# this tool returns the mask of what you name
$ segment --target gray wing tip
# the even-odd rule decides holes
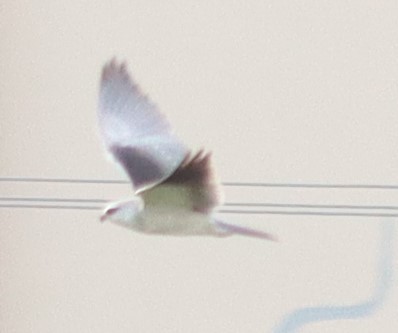
[[[102,86],[118,82],[120,83],[129,89],[135,94],[141,98],[145,100],[145,102],[150,104],[154,107],[156,106],[148,97],[142,90],[132,77],[128,69],[126,61],[118,61],[116,57],[113,57],[103,66],[101,78],[101,84]]]
[[[116,57],[112,57],[103,67],[101,80],[105,81],[113,79],[118,78],[120,78],[125,79],[130,81],[130,76],[128,71],[127,68],[126,62],[124,61],[119,62]]]

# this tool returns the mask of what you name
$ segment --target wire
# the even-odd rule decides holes
[[[356,209],[377,210],[398,210],[398,206],[389,206],[367,205],[341,205],[307,204],[292,204],[270,203],[225,203],[224,206],[236,206],[241,207],[239,206],[258,207],[266,207],[301,208],[305,208],[328,209]]]
[[[316,204],[312,204],[268,203],[240,203],[234,202],[228,203],[228,202],[223,205],[229,207],[268,207],[291,208],[303,208],[326,209],[345,209],[362,210],[360,209],[369,210],[398,210],[398,206],[360,205],[334,205]],[[112,200],[100,199],[82,199],[60,198],[51,198],[45,197],[41,198],[33,197],[0,197],[0,201],[17,202],[54,202],[77,203],[101,203],[101,204],[110,202]]]
[[[219,210],[219,213],[234,214],[285,215],[302,215],[325,216],[378,217],[398,217],[398,213],[382,212],[333,212],[329,211],[325,212],[315,211],[312,209],[318,209],[377,210],[398,210],[398,206],[386,205],[382,206],[374,205],[334,205],[274,203],[244,203],[232,202],[224,204],[224,207],[247,207],[290,208],[311,209],[306,211],[300,210],[293,211],[277,210],[224,209]],[[99,203],[103,204],[109,201],[104,199],[82,199],[60,198],[14,197],[0,197],[0,201],[13,203],[0,204],[0,208],[25,208],[48,209],[66,209],[89,210],[97,210],[102,208],[101,206],[85,205],[89,203]],[[291,188],[324,188],[357,189],[382,189],[393,190],[398,189],[398,185],[355,184],[341,184],[289,183],[258,183],[236,182],[223,182],[224,186],[270,187]],[[0,177],[0,182],[30,182],[53,183],[94,184],[129,184],[129,181],[119,180],[72,179],[64,178]],[[37,204],[41,202],[54,203],[70,203],[74,205]],[[14,203],[16,202],[26,202],[24,203]]]
[[[0,197],[0,201],[17,201],[38,202],[67,202],[76,203],[74,202],[83,203],[105,203],[109,202],[109,200],[101,199],[74,199],[64,198],[46,198],[26,197]]]
[[[398,185],[391,185],[369,184],[331,184],[309,183],[261,183],[239,182],[224,182],[223,185],[226,186],[256,187],[287,188],[313,188],[336,189],[373,189],[394,190],[398,190]]]
[[[128,181],[118,180],[105,180],[83,179],[75,179],[53,178],[40,178],[18,177],[2,177],[1,179],[0,177],[0,182],[29,182],[52,183],[80,183],[103,184],[129,184],[129,182]]]
[[[48,209],[64,209],[85,210],[98,210],[102,208],[103,207],[97,206],[85,206],[69,205],[71,206],[65,205],[47,205],[27,204],[0,204],[0,208],[27,208]]]
[[[328,212],[306,211],[289,211],[267,210],[237,210],[221,209],[218,213],[233,214],[246,214],[269,215],[293,215],[316,216],[328,216],[355,217],[398,217],[398,213],[368,213],[346,212]],[[56,205],[34,204],[0,204],[0,208],[12,208],[51,209],[62,209],[85,210],[99,210],[103,208],[100,206],[70,205]]]
[[[332,184],[310,183],[272,183],[250,182],[223,182],[223,186],[240,187],[253,187],[288,188],[313,188],[346,189],[371,189],[394,190],[398,190],[398,185],[368,184]],[[77,179],[57,178],[11,177],[1,177],[0,182],[30,182],[53,183],[68,183],[113,184],[130,184],[130,181],[118,180],[109,180],[87,179]]]
[[[319,216],[330,216],[363,217],[398,217],[398,214],[380,213],[362,213],[340,212],[326,212],[304,211],[280,211],[256,210],[252,211],[248,210],[220,210],[219,213],[234,214],[250,214],[273,215],[296,215]]]

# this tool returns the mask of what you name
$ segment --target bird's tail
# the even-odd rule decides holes
[[[239,226],[226,223],[216,219],[215,218],[214,223],[220,233],[218,234],[221,236],[226,236],[234,234],[236,234],[253,237],[269,240],[273,241],[277,241],[277,238],[273,235],[268,233],[253,229]]]

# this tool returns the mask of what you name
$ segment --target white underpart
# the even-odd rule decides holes
[[[160,185],[148,190],[128,201],[120,202],[111,205],[107,208],[117,208],[117,211],[109,216],[108,220],[115,223],[136,231],[148,234],[184,236],[202,235],[225,236],[236,234],[269,240],[277,240],[274,236],[265,232],[226,223],[214,218],[213,213],[201,213],[193,209],[191,193],[188,187],[180,185],[167,185]]]
[[[138,221],[142,222],[138,230],[146,233],[153,234],[176,235],[211,235],[216,233],[211,222],[211,216],[179,208],[173,209],[169,207],[162,207],[150,206],[141,213],[138,217]]]
[[[181,185],[162,185],[162,184],[142,193],[144,208],[139,211],[133,208],[136,204],[132,201],[127,201],[118,205],[120,211],[109,220],[137,231],[149,234],[178,235],[214,235],[221,236],[225,233],[217,229],[213,223],[212,214],[201,213],[193,210],[193,204],[189,188]]]

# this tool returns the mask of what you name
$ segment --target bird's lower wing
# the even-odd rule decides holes
[[[181,185],[189,189],[190,191],[192,202],[192,209],[196,212],[206,214],[212,212],[215,207],[222,203],[222,198],[220,185],[214,173],[211,163],[211,154],[201,150],[194,155],[188,155],[172,175],[165,180],[164,184]]]
[[[238,226],[226,223],[219,220],[215,220],[214,223],[216,227],[217,228],[222,232],[220,233],[233,234],[237,234],[247,236],[264,239],[266,240],[277,241],[277,239],[274,235],[264,232],[256,230],[249,228]]]

